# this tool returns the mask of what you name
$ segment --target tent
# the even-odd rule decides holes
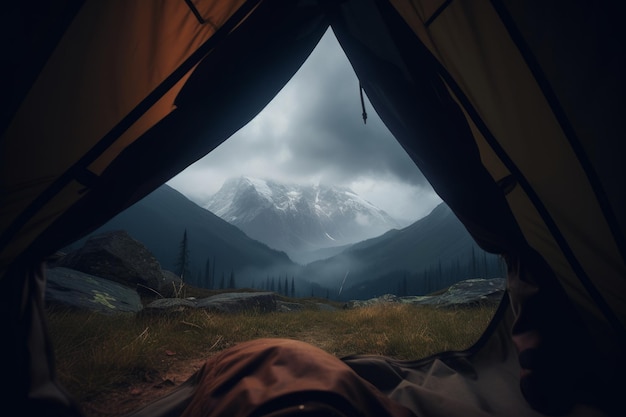
[[[4,368],[3,409],[18,408],[23,415],[74,415],[70,399],[56,380],[42,302],[45,259],[61,247],[89,233],[215,148],[262,110],[300,67],[329,26],[334,31],[363,88],[382,120],[482,248],[507,259],[507,296],[483,337],[466,352],[446,352],[408,364],[387,358],[355,357],[342,362],[387,398],[421,416],[554,415],[616,415],[625,386],[626,318],[626,200],[623,121],[625,89],[624,6],[619,1],[455,0],[126,0],[92,1],[69,0],[53,2],[10,2],[2,6],[3,81],[0,158],[0,254],[2,342],[0,350]],[[194,394],[193,381],[177,394],[136,415],[169,416]],[[349,391],[351,378],[342,385]]]

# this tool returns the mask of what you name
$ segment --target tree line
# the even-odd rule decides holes
[[[476,247],[471,247],[471,255],[447,261],[438,260],[417,273],[401,270],[392,272],[373,281],[359,284],[358,288],[347,288],[342,294],[338,289],[324,287],[312,282],[297,282],[294,276],[267,276],[263,279],[250,279],[242,285],[237,279],[233,267],[228,274],[221,268],[219,275],[216,271],[217,261],[214,256],[208,256],[205,262],[204,270],[193,273],[190,269],[190,251],[186,228],[179,245],[175,272],[183,283],[207,289],[227,289],[248,288],[272,292],[291,297],[316,297],[342,301],[349,299],[357,299],[370,298],[389,293],[400,296],[415,295],[425,295],[447,287],[459,281],[471,278],[486,278],[503,277],[507,274],[504,263],[498,256],[487,253]]]

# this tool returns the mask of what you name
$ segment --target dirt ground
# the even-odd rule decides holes
[[[201,359],[173,360],[168,371],[160,375],[146,376],[145,382],[122,388],[118,390],[102,394],[90,401],[81,403],[80,406],[85,417],[120,417],[132,412],[166,395],[175,389],[201,368],[207,358]]]
[[[208,358],[207,356],[200,358],[179,360],[175,355],[167,358],[168,366],[166,372],[158,375],[146,375],[144,382],[121,388],[115,391],[104,393],[89,401],[80,404],[85,417],[120,417],[130,413],[166,395],[175,389],[200,369]],[[309,343],[336,355],[341,356],[340,352],[332,352],[329,347],[333,345],[330,340],[320,337],[320,332],[310,329],[299,335],[298,340]]]

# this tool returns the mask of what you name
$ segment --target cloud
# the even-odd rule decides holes
[[[227,178],[243,175],[272,179],[293,183],[324,183],[348,186],[393,216],[402,219],[416,220],[429,212],[440,200],[406,153],[380,120],[366,98],[367,124],[363,123],[358,79],[330,30],[303,66],[273,100],[259,115],[211,153],[167,183],[200,204],[217,191]]]

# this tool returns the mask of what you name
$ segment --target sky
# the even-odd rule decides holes
[[[289,82],[259,115],[212,152],[170,180],[168,184],[201,206],[212,195],[217,192],[227,178],[245,176],[281,181],[290,184],[322,184],[346,186],[395,218],[404,226],[428,214],[441,200],[406,153],[387,129],[365,97],[367,123],[363,123],[358,80],[350,64],[330,29],[305,63]]]

